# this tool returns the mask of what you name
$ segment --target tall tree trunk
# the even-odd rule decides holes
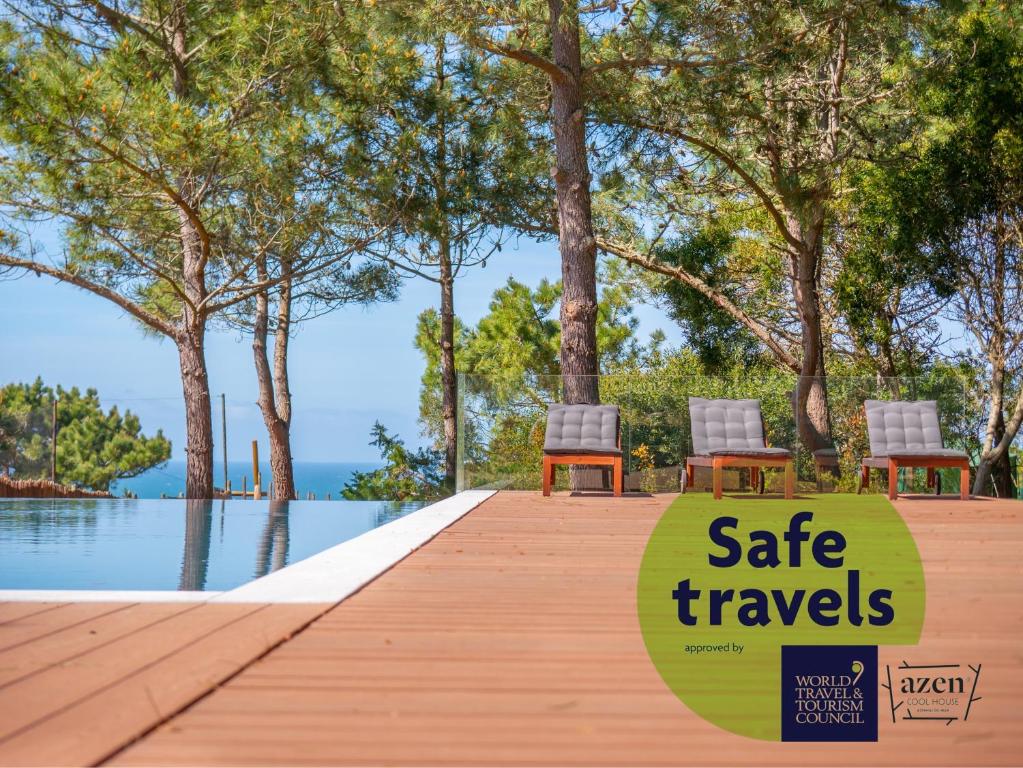
[[[884,324],[884,336],[879,340],[876,354],[873,358],[873,363],[876,367],[878,375],[881,379],[878,384],[887,388],[893,399],[899,399],[901,395],[898,378],[898,369],[896,361],[896,353],[894,345],[895,333],[894,319],[897,314],[897,310],[891,313],[886,313],[879,318]],[[870,360],[872,356],[865,350],[861,357]]]
[[[989,413],[980,460],[974,482],[973,495],[984,495],[989,481],[994,476],[996,493],[1001,497],[1011,484],[1011,472],[1005,442],[1006,425],[1004,418],[1006,375],[1006,333],[1007,325],[1005,292],[1007,273],[1006,255],[1003,245],[1002,219],[1000,215],[995,218],[995,228],[992,234],[994,259],[990,272],[990,289],[987,294],[977,296],[976,301],[988,304],[990,319],[990,335],[985,339],[985,333],[977,333],[978,341],[987,346],[986,353],[991,372],[991,387]]]
[[[992,477],[995,493],[1000,498],[1012,498],[1014,494],[1014,480],[1012,474],[1011,462],[1007,451],[1000,454],[991,464]],[[1004,411],[998,414],[998,422],[996,426],[996,444],[1000,444],[1004,437],[1006,430]]]
[[[826,374],[822,355],[812,347],[820,345],[820,338],[815,342],[807,343],[806,334],[819,333],[820,316],[812,314],[802,322],[802,332],[804,336],[802,368],[797,389],[797,413],[800,441],[810,451],[834,448],[831,432],[830,405],[828,399]]]
[[[437,105],[436,165],[437,169],[436,188],[438,209],[440,214],[440,229],[438,241],[439,281],[441,290],[440,313],[440,364],[444,450],[445,483],[451,490],[455,489],[457,469],[457,382],[455,364],[454,333],[454,300],[453,293],[454,279],[452,263],[450,222],[448,216],[448,204],[447,181],[448,168],[447,157],[446,84],[445,61],[446,47],[442,38],[437,47],[436,64],[437,89],[438,95]]]
[[[992,465],[989,460],[982,458],[978,464],[974,477],[973,485],[971,493],[975,496],[980,496],[984,495],[991,477],[992,471]]]
[[[805,188],[787,200],[787,227],[799,242],[799,247],[788,246],[793,256],[794,297],[800,322],[801,356],[800,380],[797,389],[797,424],[801,442],[811,453],[823,449],[833,450],[830,412],[827,391],[821,304],[818,288],[820,281],[820,268],[824,245],[825,201],[831,197],[831,181],[826,171],[807,196]],[[835,46],[828,62],[819,67],[817,81],[826,84],[830,97],[822,101],[817,120],[821,138],[819,146],[820,157],[830,168],[838,155],[842,121],[841,116],[842,91],[848,52],[848,33],[846,21],[839,16],[829,29]]]
[[[597,303],[596,272],[596,245],[593,234],[584,106],[581,78],[580,32],[577,0],[548,0],[550,15],[553,59],[564,75],[551,78],[553,123],[556,157],[554,176],[558,201],[559,243],[562,264],[561,335],[560,360],[564,384],[564,402],[569,403],[599,403],[597,340],[596,335]]]
[[[453,285],[450,255],[445,256],[442,249],[440,268],[441,301],[440,308],[440,364],[445,465],[445,483],[453,489],[455,485],[457,469],[457,380],[455,367]]]
[[[267,431],[270,449],[270,462],[273,487],[273,499],[278,500],[290,500],[296,497],[290,439],[291,400],[287,368],[287,354],[290,328],[291,294],[290,279],[285,278],[280,285],[274,348],[274,364],[271,370],[267,346],[269,331],[269,303],[268,290],[257,295],[253,331],[253,351],[259,392],[258,401]],[[266,280],[266,264],[264,258],[257,266],[258,279]]]
[[[210,499],[213,495],[213,450],[211,405],[204,347],[206,315],[201,308],[207,296],[205,276],[209,245],[201,235],[193,214],[179,205],[179,233],[182,251],[183,288],[187,302],[183,309],[182,330],[177,339],[186,412],[186,496],[191,499]],[[171,29],[173,84],[175,95],[179,101],[186,101],[190,90],[187,74],[186,5],[182,0],[176,0],[170,19]],[[182,173],[177,180],[178,193],[188,206],[197,208],[194,179],[190,173]]]
[[[186,419],[186,497],[190,499],[210,499],[213,495],[213,437],[211,411],[211,402],[206,364],[204,354],[204,333],[201,327],[188,334],[182,334],[176,341],[178,349]]]
[[[971,493],[975,496],[987,495],[988,491],[988,484],[991,483],[991,490],[997,498],[1015,498],[1015,486],[1010,459],[1007,453],[1000,453],[995,459],[982,459],[977,468]]]
[[[797,427],[801,443],[810,452],[833,448],[824,356],[822,317],[818,287],[818,273],[822,243],[822,230],[820,226],[804,227],[797,218],[789,216],[789,230],[798,234],[804,246],[799,249],[789,248],[793,285],[793,295],[800,322],[801,337],[801,368],[797,386],[796,409]]]
[[[293,471],[293,460],[290,442],[290,427],[292,419],[292,398],[290,390],[290,380],[287,364],[290,345],[290,331],[292,315],[293,281],[290,273],[292,268],[289,261],[281,266],[287,278],[280,284],[279,291],[277,322],[274,344],[274,379],[276,412],[283,426],[281,444],[284,448],[277,457],[275,465],[274,444],[271,442],[271,466],[276,488],[279,476],[282,490],[276,494],[278,499],[297,499]],[[275,466],[281,466],[280,471]]]
[[[1001,345],[995,332],[991,341],[992,347],[989,351],[988,356],[992,372],[989,411],[982,448],[980,461],[975,476],[972,493],[977,496],[986,494],[995,463],[998,458],[996,450],[1005,431],[1004,418],[1004,387],[1005,377],[1004,364],[997,349]]]
[[[1018,393],[1009,419],[1006,421],[1004,415],[1004,394],[999,394],[1004,378],[994,377],[991,410],[980,461],[975,476],[973,488],[973,495],[983,495],[987,490],[987,485],[997,467],[1002,476],[1002,485],[998,487],[999,493],[1004,491],[1006,496],[1012,496],[1014,483],[1011,473],[1011,464],[1009,458],[1009,448],[1015,439],[1023,422],[1023,392]]]

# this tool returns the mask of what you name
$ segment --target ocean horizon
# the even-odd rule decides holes
[[[317,500],[324,499],[329,495],[335,500],[341,498],[341,490],[356,472],[372,471],[383,466],[378,462],[316,462],[294,461],[294,472],[298,499],[306,499],[311,492]],[[115,496],[123,496],[129,492],[141,499],[157,499],[164,496],[174,498],[185,492],[185,460],[172,460],[161,466],[147,471],[135,477],[119,480],[111,486],[111,493]],[[241,490],[244,482],[247,488],[251,491],[253,476],[251,461],[228,461],[228,475],[233,490]],[[260,468],[263,494],[268,493],[271,476],[269,464],[261,462]],[[221,461],[214,464],[214,482],[217,489],[224,485],[224,466]]]

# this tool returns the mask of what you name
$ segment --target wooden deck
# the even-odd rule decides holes
[[[896,504],[915,535],[927,573],[928,609],[923,637],[912,653],[914,663],[954,660],[984,664],[981,697],[968,723],[881,723],[878,744],[788,744],[760,742],[730,735],[694,716],[667,690],[647,658],[635,615],[634,579],[652,525],[673,497],[576,497],[502,492],[458,522],[410,557],[253,663],[247,663],[322,607],[247,606],[0,606],[0,735],[0,764],[109,762],[121,765],[413,764],[418,765],[646,765],[713,764],[946,765],[1019,764],[1023,753],[1017,694],[1023,690],[1023,504],[990,500],[900,499]],[[95,647],[70,628],[115,621],[125,622],[120,638]],[[226,682],[135,742],[131,737],[183,706],[225,678]],[[881,664],[900,661],[907,649],[881,648]],[[63,612],[68,629],[45,630]]]

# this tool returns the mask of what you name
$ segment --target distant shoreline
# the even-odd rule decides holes
[[[368,472],[382,467],[380,462],[317,462],[295,461],[294,468],[297,495],[299,499],[305,499],[310,492],[318,499],[325,499],[328,494],[334,499],[338,499],[342,488],[355,472]],[[161,467],[150,470],[136,477],[120,480],[111,487],[111,493],[115,496],[124,496],[127,490],[141,498],[176,497],[184,491],[185,481],[185,460],[172,460]],[[228,461],[228,475],[233,489],[240,490],[244,479],[248,488],[252,487],[252,463],[244,461]],[[261,462],[260,469],[264,494],[267,490],[271,477],[269,462]],[[223,485],[224,471],[222,462],[214,462],[214,482],[218,488]]]

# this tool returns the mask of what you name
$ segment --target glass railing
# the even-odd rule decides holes
[[[829,455],[814,457],[794,405],[801,379],[778,371],[740,378],[688,376],[666,371],[606,375],[568,380],[560,376],[527,375],[487,376],[462,374],[458,382],[457,488],[539,489],[547,407],[571,394],[588,393],[621,409],[621,442],[627,491],[678,491],[686,457],[693,455],[688,397],[759,399],[769,443],[793,450],[802,490],[856,490],[860,458],[869,454],[863,409],[865,399],[937,399],[945,444],[977,455],[985,405],[961,378],[950,374],[892,379],[834,376],[821,381],[802,379],[806,390],[813,384],[826,393]],[[375,415],[313,404],[294,398],[291,437],[297,499],[337,499],[354,472],[366,472],[385,465],[379,447],[369,445]],[[213,479],[219,495],[229,488],[235,497],[271,496],[270,449],[262,414],[254,400],[216,394],[212,397]],[[184,405],[180,396],[99,397],[103,413],[132,411],[147,438],[161,432],[173,445],[173,456],[137,475],[130,473],[106,485],[114,495],[144,498],[177,497],[185,493],[185,440]],[[50,480],[53,460],[53,402],[45,396],[28,403],[7,403],[0,410],[0,472],[16,480]],[[412,400],[382,419],[391,437],[399,436],[411,453],[425,446],[437,450],[429,460],[440,477],[440,397],[424,400],[431,408],[425,425],[417,420],[418,401]],[[596,467],[557,471],[557,488],[598,489],[609,486],[609,473]],[[57,467],[57,482],[89,489],[103,486],[83,479],[90,469],[68,455]],[[67,421],[72,398],[58,404],[58,453],[86,440],[88,430],[73,432]],[[749,470],[728,470],[724,487],[733,491],[749,487]],[[923,472],[903,474],[905,489],[923,489]],[[942,477],[946,491],[958,489],[958,474],[948,470]],[[767,472],[766,490],[780,490],[781,472]],[[696,491],[710,486],[709,470],[696,470]],[[449,490],[449,484],[434,489],[433,496]]]
[[[99,404],[105,418],[114,407],[122,418],[129,411],[139,422],[141,435],[152,440],[159,432],[172,445],[170,459],[146,463],[139,455],[161,455],[138,450],[134,458],[124,460],[122,469],[143,461],[145,468],[120,473],[116,479],[90,463],[116,462],[112,436],[100,431],[94,410],[68,394],[54,405],[52,396],[21,398],[0,404],[0,476],[18,484],[17,495],[50,495],[50,479],[67,488],[86,492],[99,488],[113,495],[151,499],[184,497],[186,484],[186,427],[182,396],[148,396],[132,394],[121,397],[100,396]],[[294,398],[291,438],[296,499],[337,500],[354,472],[367,472],[382,466],[378,448],[369,445],[373,416],[308,404]],[[211,399],[213,462],[213,482],[218,496],[268,499],[274,494],[267,429],[257,402],[216,393]],[[400,437],[415,447],[422,441],[415,426],[415,403],[410,405]],[[56,448],[54,452],[54,420],[56,415]],[[387,425],[394,433],[398,431],[393,423]]]
[[[803,491],[857,491],[860,458],[870,455],[863,406],[866,399],[936,400],[945,446],[977,454],[983,403],[973,401],[962,378],[948,374],[894,378],[835,376],[810,380],[782,373],[736,378],[679,376],[661,372],[601,375],[593,380],[567,382],[573,392],[595,392],[602,403],[617,405],[621,411],[621,437],[626,490],[640,491],[679,491],[686,457],[693,454],[688,397],[759,399],[769,444],[790,449],[795,454],[798,484]],[[548,404],[563,401],[567,381],[558,376],[503,378],[462,375],[459,381],[459,489],[494,488],[533,490],[540,488],[542,452]],[[598,469],[557,473],[556,489],[596,490],[608,487],[607,473]],[[725,489],[735,491],[750,487],[749,470],[737,469],[725,471]],[[904,470],[900,482],[904,491],[924,490],[925,471]],[[710,469],[696,468],[695,490],[710,489]],[[780,491],[783,480],[780,472],[767,472],[765,491]],[[958,472],[942,472],[943,490],[958,491]],[[800,391],[811,392],[810,401],[818,407],[796,408]],[[873,489],[880,490],[879,475]]]

